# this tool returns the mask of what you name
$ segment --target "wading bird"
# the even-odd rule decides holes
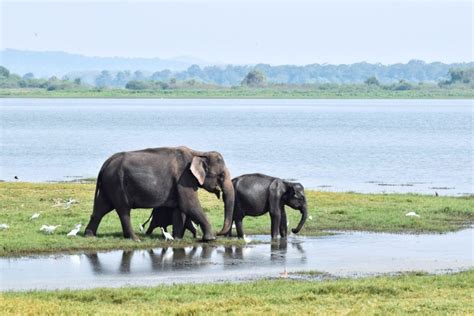
[[[57,228],[61,226],[62,225],[42,225],[42,228],[41,226],[40,231],[42,231],[46,233],[47,234],[52,234]]]
[[[4,224],[0,224],[0,230],[4,230],[9,228],[9,226],[10,225],[6,224],[2,223]]]
[[[82,226],[82,224],[77,224],[74,229],[73,229],[66,235],[69,236],[76,236],[77,234],[80,230]]]
[[[78,202],[74,199],[70,198],[65,202],[64,207],[64,209],[68,209],[70,208],[72,204],[77,204]]]
[[[173,236],[167,232],[165,231],[163,227],[161,227],[162,234],[164,235],[166,241],[170,240],[174,240]]]
[[[308,220],[312,220],[314,218],[311,216],[312,215],[308,216]]]
[[[40,213],[35,213],[30,217],[30,221],[31,220],[37,219],[40,215]]]
[[[249,243],[253,240],[252,239],[244,234],[243,238],[245,242],[245,243]]]
[[[410,217],[419,217],[421,216],[417,214],[413,211],[406,213],[405,216]]]

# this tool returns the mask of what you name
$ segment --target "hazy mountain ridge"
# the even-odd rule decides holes
[[[125,70],[159,70],[168,69],[173,71],[184,70],[194,63],[196,59],[184,57],[178,57],[174,59],[148,58],[106,57],[99,57],[87,56],[62,52],[44,52],[28,51],[12,49],[6,49],[0,52],[0,58],[1,64],[15,73],[22,74],[30,72],[34,73],[36,77],[62,76],[70,72],[101,71],[105,69],[114,71]]]

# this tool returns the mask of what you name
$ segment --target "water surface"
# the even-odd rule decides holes
[[[415,192],[447,194],[453,195],[473,192],[472,183],[473,140],[472,111],[472,100],[219,100],[67,99],[2,99],[0,108],[1,124],[0,179],[11,181],[15,175],[25,181],[71,180],[77,177],[95,177],[103,161],[115,152],[153,147],[186,145],[199,150],[216,150],[221,152],[234,176],[246,173],[260,172],[302,182],[306,187],[338,191],[381,192]]]
[[[147,250],[82,253],[70,255],[50,255],[0,259],[1,277],[0,290],[54,289],[135,286],[150,286],[162,284],[250,280],[267,277],[277,278],[285,271],[290,272],[314,270],[328,273],[334,276],[349,277],[408,271],[423,271],[431,273],[441,273],[457,271],[473,267],[473,228],[453,233],[429,235],[408,235],[377,233],[354,232],[322,237],[310,237],[294,236],[273,243],[253,244],[245,246],[222,246],[202,245],[184,248],[158,248]],[[257,240],[269,242],[269,236],[252,236]]]

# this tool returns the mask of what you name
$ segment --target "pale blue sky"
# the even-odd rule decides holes
[[[211,62],[232,63],[308,64],[313,63],[350,63],[362,61],[387,63],[406,62],[411,59],[421,59],[426,61],[459,62],[473,60],[473,41],[472,36],[473,0],[454,1],[428,0],[399,1],[379,0],[352,1],[348,0],[318,1],[223,0],[139,1],[9,1],[1,0],[2,17],[1,48],[12,48],[45,51],[54,50],[96,56],[161,57],[190,56]]]

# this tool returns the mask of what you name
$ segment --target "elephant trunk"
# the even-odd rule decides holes
[[[293,229],[292,230],[293,233],[296,234],[300,231],[304,224],[307,218],[307,208],[306,201],[301,210],[301,217],[300,222],[299,222],[297,227]]]
[[[217,235],[227,235],[231,228],[233,219],[233,212],[235,195],[230,173],[226,168],[224,180],[221,186],[223,193],[223,199],[224,203],[225,213],[224,225],[222,229]]]

